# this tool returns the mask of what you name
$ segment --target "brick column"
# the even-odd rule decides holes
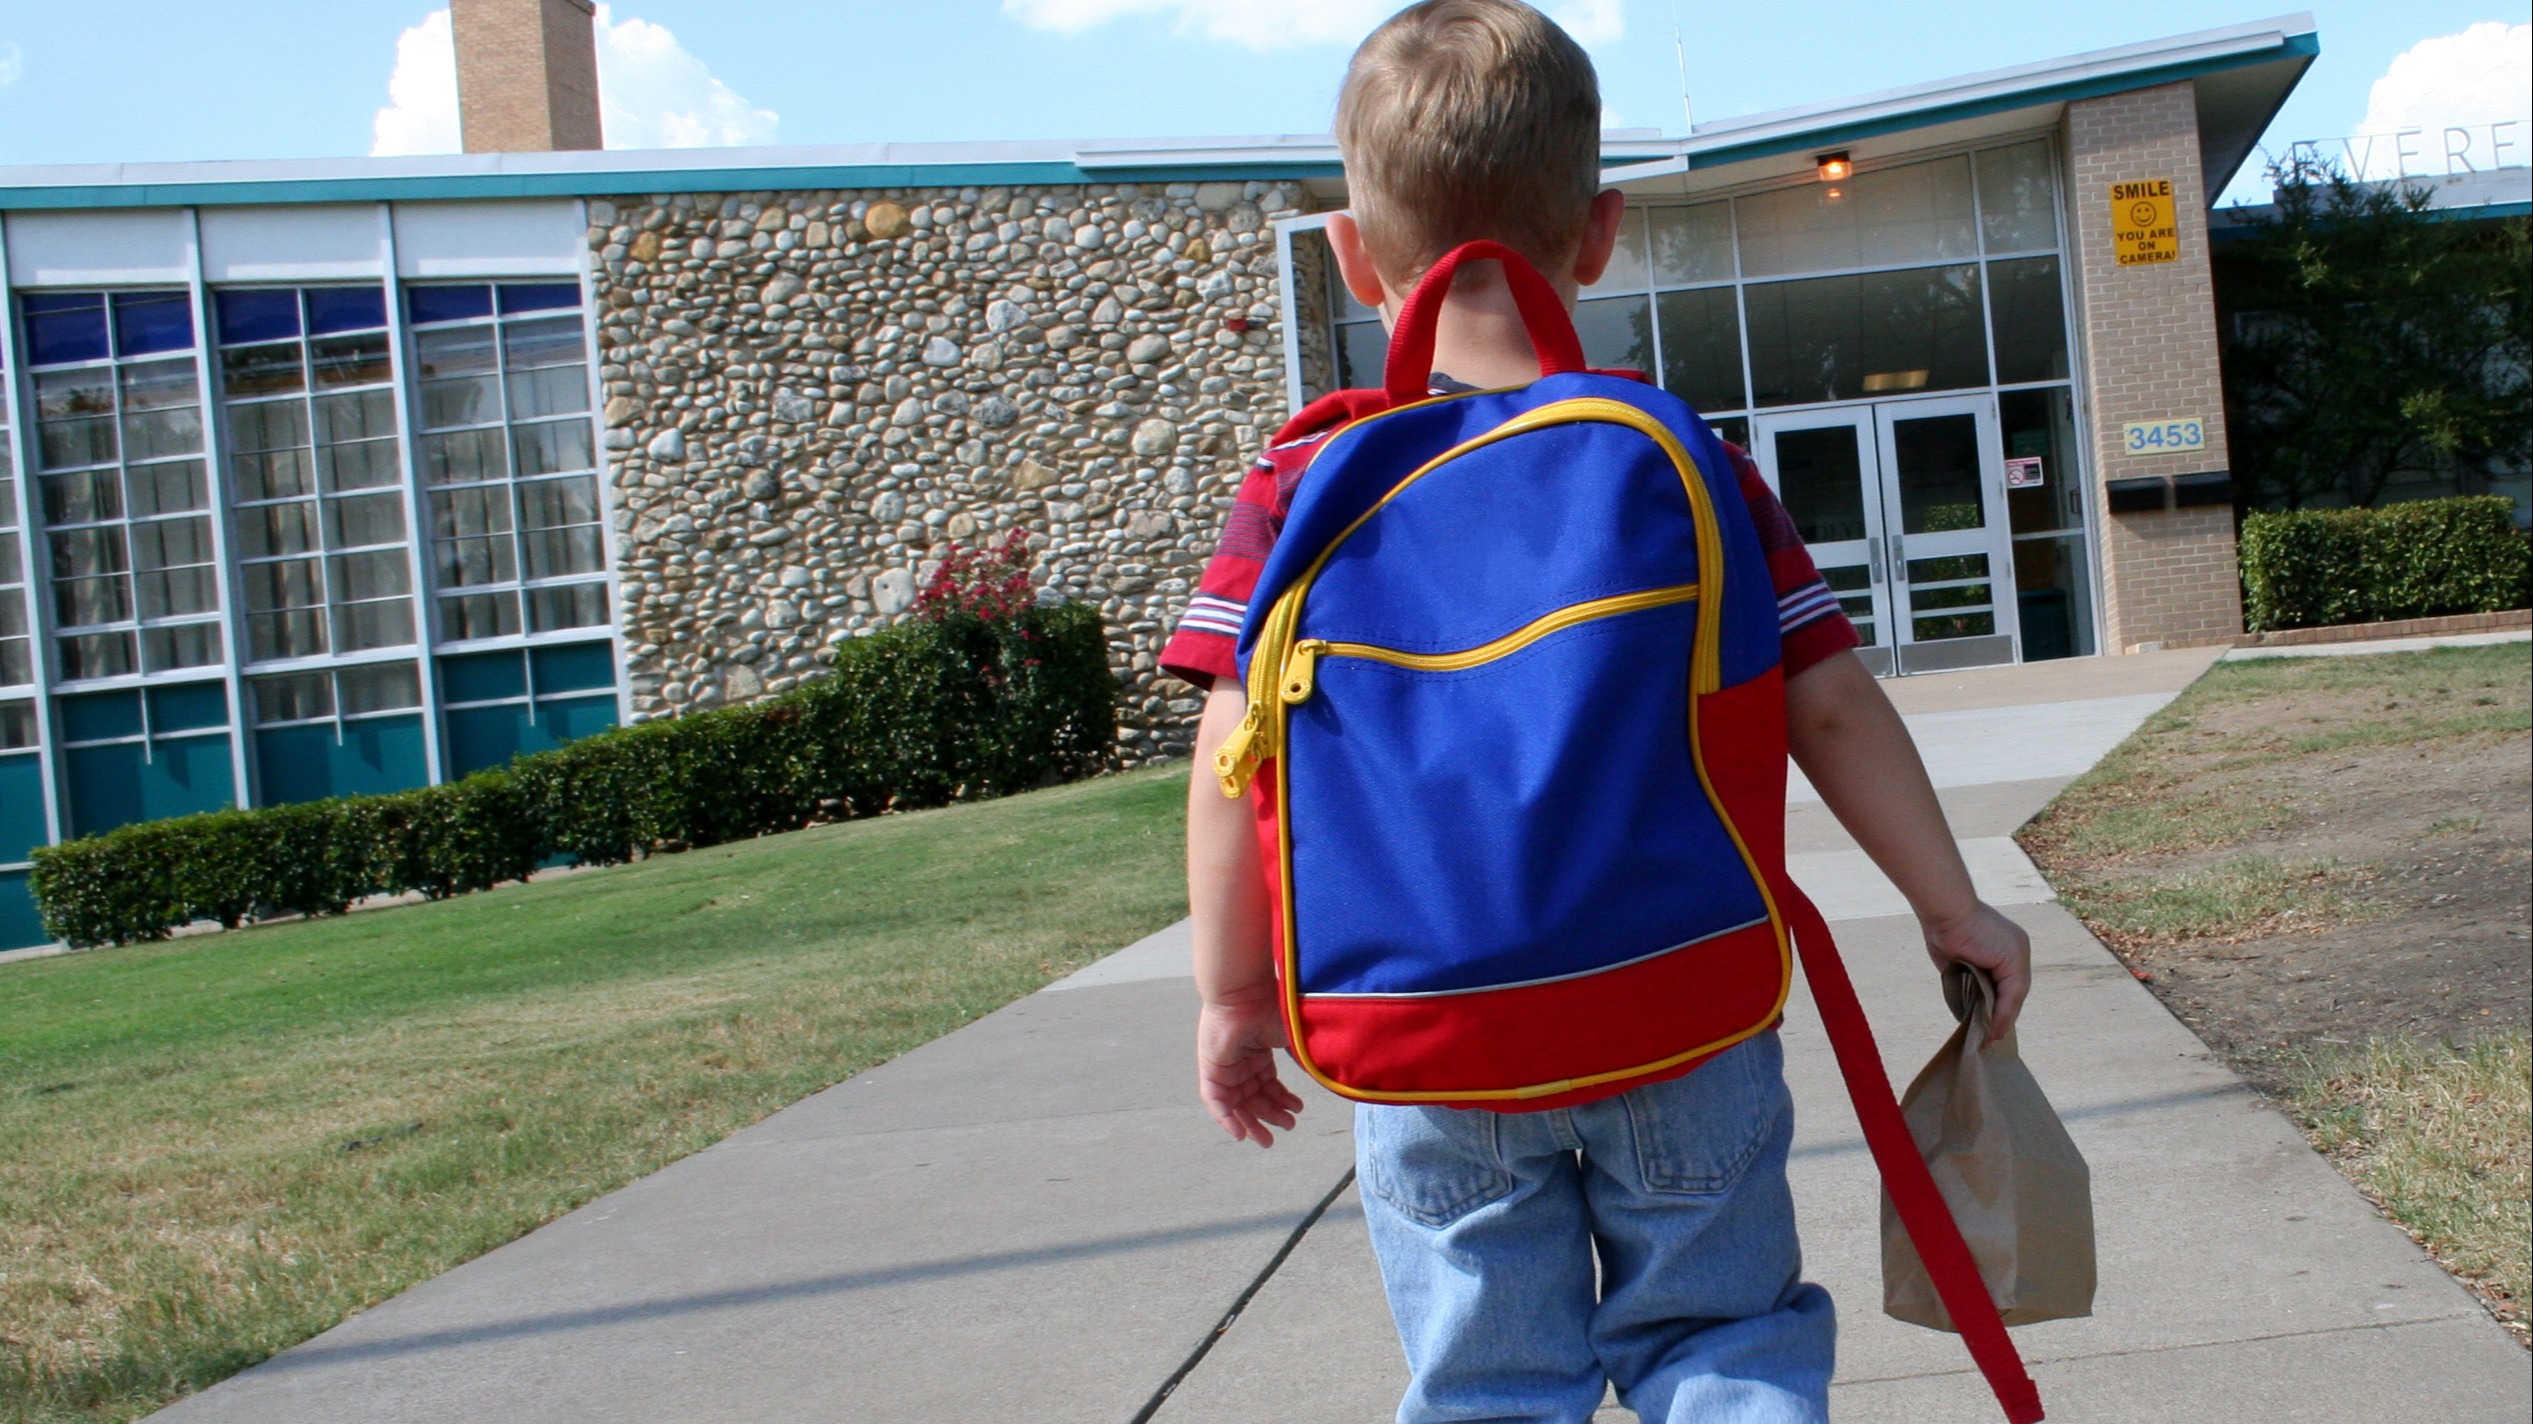
[[[2210,258],[2206,194],[2192,86],[2174,84],[2069,104],[2066,131],[2078,303],[2090,395],[2091,436],[2097,482],[2145,476],[2172,476],[2229,468]],[[2172,647],[2228,641],[2243,630],[2232,509],[2225,505],[2112,514],[2097,485],[2107,651],[2129,652],[2146,643]],[[2123,268],[2114,259],[2110,189],[2116,183],[2170,178],[2178,227],[2178,260]],[[2124,424],[2187,417],[2204,421],[2207,443],[2201,451],[2130,456],[2122,438]]]
[[[468,153],[602,149],[603,145],[594,43],[594,0],[452,0],[451,6],[458,75],[463,147]]]

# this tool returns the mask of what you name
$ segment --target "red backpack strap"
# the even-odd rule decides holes
[[[1542,377],[1585,370],[1583,350],[1569,313],[1549,282],[1520,254],[1497,242],[1482,240],[1462,244],[1437,261],[1424,273],[1397,313],[1386,363],[1384,385],[1391,404],[1403,404],[1425,398],[1431,376],[1437,324],[1456,268],[1465,261],[1494,259],[1504,266],[1506,279],[1539,360]]]
[[[2027,1373],[1955,1221],[1918,1150],[1894,1096],[1868,1022],[1830,932],[1816,907],[1788,878],[1776,876],[1770,885],[1793,930],[1812,993],[1867,1143],[1895,1209],[1948,1314],[2011,1424],[2033,1424],[2045,1418],[2037,1389]]]
[[[1384,411],[1393,404],[1385,391],[1342,388],[1307,404],[1281,427],[1272,439],[1271,445],[1281,446]]]
[[[1429,268],[1397,313],[1381,390],[1343,389],[1313,400],[1284,424],[1271,442],[1279,446],[1427,397],[1431,380],[1436,329],[1454,270],[1465,260],[1499,260],[1506,268],[1507,280],[1541,363],[1542,376],[1587,370],[1579,337],[1560,297],[1530,263],[1517,253],[1493,241],[1471,241],[1452,251]],[[1644,372],[1614,368],[1600,373],[1646,381]]]

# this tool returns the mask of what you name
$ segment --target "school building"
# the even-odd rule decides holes
[[[898,617],[945,546],[1029,532],[1045,584],[1107,612],[1130,761],[1186,751],[1196,700],[1153,667],[1251,454],[1299,402],[1339,385],[1378,384],[1381,329],[1335,282],[1319,227],[1347,198],[1336,151],[1325,137],[614,152],[599,150],[586,0],[470,0],[459,15],[463,156],[16,168],[0,183],[0,947],[42,939],[24,886],[28,848],[151,817],[426,785],[626,721],[778,693],[814,673],[825,647]],[[1579,311],[1594,362],[1643,369],[1756,452],[1886,674],[2207,642],[2241,630],[2211,281],[2208,209],[2319,49],[2310,19],[2297,15],[1699,127],[1686,139],[1613,131],[1606,179],[1633,199],[1622,253]]]

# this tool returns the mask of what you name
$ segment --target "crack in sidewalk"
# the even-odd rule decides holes
[[[1229,1330],[1255,1296],[1288,1259],[1307,1234],[1355,1180],[1355,1170],[1349,1166],[1337,1183],[1316,1203],[1208,1333],[1130,1420],[1127,1424],[1149,1424],[1174,1391],[1180,1386]]]

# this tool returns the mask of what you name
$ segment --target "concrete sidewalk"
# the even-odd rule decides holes
[[[972,1420],[1316,1424],[1389,1418],[1404,1376],[1351,1189],[1346,1106],[1315,1091],[1302,1128],[1269,1153],[1228,1143],[1201,1116],[1189,1084],[1190,987],[1184,932],[1175,929],[792,1108],[162,1413],[165,1420]],[[2214,660],[2213,651],[2088,660],[1894,682],[1983,888],[2033,930],[2039,974],[2022,1046],[2093,1165],[2103,1267],[2097,1317],[2017,1331],[2056,1420],[2524,1420],[2533,1364],[2469,1297],[2372,1209],[2058,907],[2007,834]],[[1794,1169],[1812,1276],[1842,1305],[1839,1419],[1972,1422],[1997,1417],[1957,1342],[1880,1316],[1875,1181],[1807,998],[1797,995],[1785,1031],[1799,1117]],[[1895,1078],[1905,1082],[1951,1027],[1904,907],[1800,786],[1789,810],[1796,874],[1831,913]]]

